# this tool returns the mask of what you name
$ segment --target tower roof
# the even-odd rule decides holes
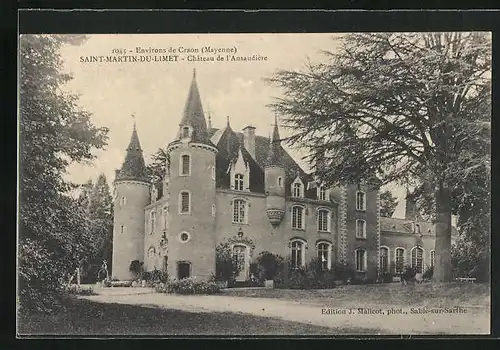
[[[134,125],[131,137],[130,142],[126,150],[127,150],[126,156],[123,164],[121,168],[117,173],[116,180],[132,180],[149,182],[149,178],[148,178],[144,159],[135,123],[134,121]]]
[[[196,80],[196,72],[194,68],[192,80],[189,90],[183,113],[183,116],[180,125],[184,126],[188,125],[192,127],[193,131],[191,139],[195,142],[206,143],[212,145],[208,134],[206,121]]]
[[[275,115],[275,122],[273,131],[272,136],[270,140],[270,144],[269,149],[266,165],[270,166],[273,165],[278,165],[278,166],[282,165],[282,150],[279,133],[277,121],[277,117]]]

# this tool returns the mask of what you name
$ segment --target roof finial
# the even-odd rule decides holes
[[[135,113],[132,113],[131,116],[133,120],[133,130],[136,130],[136,118]]]
[[[210,110],[208,113],[208,129],[212,129],[211,116]]]
[[[227,125],[229,128],[230,124],[229,115],[228,117],[227,115]]]
[[[277,112],[275,111],[274,115],[275,113],[275,126],[279,125],[278,124],[277,119]]]
[[[193,68],[193,79],[197,78],[196,77],[196,68]]]

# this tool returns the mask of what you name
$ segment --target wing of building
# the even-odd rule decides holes
[[[243,266],[237,280],[244,281],[250,278],[249,264],[264,250],[289,258],[292,267],[305,266],[312,258],[318,258],[327,269],[339,264],[347,264],[362,278],[375,279],[380,271],[399,272],[406,264],[415,266],[421,270],[434,264],[434,226],[415,218],[399,219],[381,218],[379,214],[379,186],[375,183],[361,183],[327,189],[303,170],[282,146],[278,126],[276,122],[271,137],[258,136],[255,127],[249,125],[240,132],[232,129],[229,118],[225,126],[216,129],[206,121],[194,71],[184,110],[179,112],[179,128],[176,138],[166,147],[170,161],[160,189],[149,182],[137,131],[134,125],[123,167],[116,172],[112,276],[119,279],[130,279],[129,265],[134,259],[143,262],[146,270],[166,269],[171,277],[181,278],[192,276],[209,279],[215,272],[215,248],[221,243],[228,242]]]

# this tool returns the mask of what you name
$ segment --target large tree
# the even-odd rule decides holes
[[[318,148],[324,151],[326,166],[316,172],[328,184],[358,182],[375,174],[384,183],[396,182],[407,185],[426,188],[433,193],[433,209],[436,225],[436,254],[434,278],[438,281],[448,281],[452,278],[450,253],[451,241],[451,215],[464,209],[465,202],[459,193],[468,182],[473,182],[482,198],[488,198],[490,188],[474,181],[482,172],[489,178],[490,164],[491,37],[488,33],[399,33],[351,34],[343,37],[336,52],[326,52],[328,60],[319,64],[309,63],[304,71],[279,71],[269,80],[283,89],[285,94],[271,106],[282,115],[285,126],[291,128],[293,135],[287,140],[292,144],[309,150],[309,160],[314,164]]]
[[[20,301],[21,306],[43,308],[51,305],[61,294],[63,284],[78,265],[80,260],[96,250],[91,237],[92,223],[77,201],[70,196],[68,191],[74,188],[72,184],[64,180],[65,171],[71,162],[91,161],[94,157],[92,150],[105,146],[107,129],[95,127],[90,120],[90,114],[78,107],[78,97],[64,91],[64,84],[72,77],[62,72],[62,61],[59,51],[63,44],[80,44],[84,39],[80,36],[22,35],[20,39],[20,87],[20,116],[19,127],[20,147],[19,151],[20,173],[18,264]]]
[[[387,190],[380,193],[380,215],[383,217],[391,217],[398,203],[398,199],[397,198],[393,196],[392,192],[388,190]]]

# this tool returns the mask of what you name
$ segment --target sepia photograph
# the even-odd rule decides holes
[[[488,32],[451,32],[277,33],[189,34],[21,34],[18,39],[18,144],[17,337],[224,336],[255,337],[319,336],[488,335],[490,330],[492,33]]]

